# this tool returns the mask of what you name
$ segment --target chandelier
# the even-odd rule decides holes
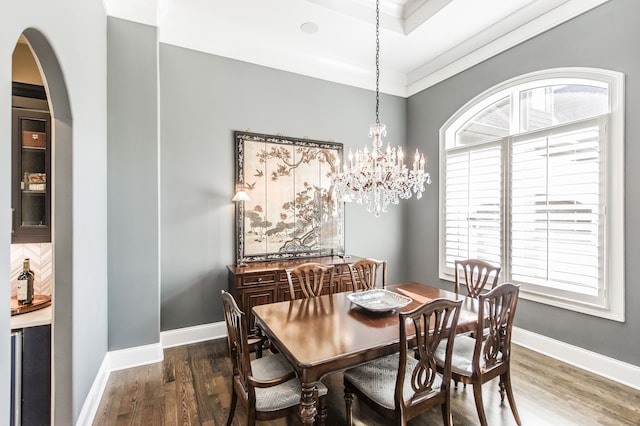
[[[368,211],[379,217],[382,212],[386,212],[390,204],[398,204],[400,199],[410,199],[415,192],[417,200],[421,198],[425,183],[431,184],[430,175],[424,171],[425,165],[425,157],[416,150],[410,170],[405,163],[404,154],[401,147],[392,147],[387,142],[386,151],[382,151],[383,142],[382,138],[386,136],[386,126],[380,123],[379,116],[379,55],[380,45],[379,36],[380,10],[379,0],[376,0],[376,105],[375,109],[376,119],[375,124],[370,125],[369,138],[373,137],[371,153],[367,147],[358,149],[355,156],[350,149],[348,160],[341,169],[339,163],[332,177],[337,200],[353,201],[366,205]]]

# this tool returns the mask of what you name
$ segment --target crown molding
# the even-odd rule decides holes
[[[501,36],[503,27],[510,25],[513,20],[520,19],[520,13],[526,13],[525,9],[499,24],[487,29],[427,63],[407,75],[407,85],[406,96],[411,96],[480,63],[485,60],[490,58],[590,10],[611,0],[569,0],[556,8]]]

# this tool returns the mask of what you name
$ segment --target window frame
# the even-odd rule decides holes
[[[624,198],[624,74],[611,70],[577,67],[565,67],[538,71],[512,78],[489,89],[472,99],[450,117],[440,129],[439,186],[439,279],[454,281],[453,268],[446,268],[445,249],[445,201],[447,145],[455,150],[455,146],[448,143],[458,130],[474,115],[506,95],[511,97],[511,130],[509,136],[486,141],[481,144],[510,140],[525,134],[548,130],[556,126],[529,132],[516,133],[519,120],[519,92],[534,87],[550,86],[556,81],[566,83],[568,78],[572,84],[599,82],[608,86],[609,96],[609,113],[584,120],[604,120],[605,132],[602,154],[605,184],[604,235],[603,241],[604,271],[604,292],[597,300],[576,300],[572,294],[520,282],[520,296],[525,299],[620,322],[625,320]],[[501,281],[507,281],[510,276],[508,232],[510,226],[507,199],[510,189],[510,143],[500,142],[507,146],[507,151],[503,151],[503,182],[502,247],[503,269]],[[568,126],[583,120],[576,120],[556,127]]]

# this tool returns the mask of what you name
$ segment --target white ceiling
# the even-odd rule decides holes
[[[103,0],[107,15],[142,23],[157,26],[160,42],[183,47],[358,87],[375,89],[375,0]],[[381,0],[380,63],[380,91],[399,96],[409,96],[596,6],[609,0]],[[308,22],[315,23],[319,30],[311,35],[300,30],[301,25]]]

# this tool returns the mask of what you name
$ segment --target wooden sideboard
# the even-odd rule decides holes
[[[254,318],[251,311],[254,306],[282,301],[291,300],[290,291],[285,270],[304,263],[315,262],[334,266],[333,292],[353,291],[349,268],[349,264],[358,261],[359,257],[344,258],[337,256],[329,256],[313,258],[295,259],[283,261],[262,262],[252,263],[242,266],[232,265],[228,266],[228,290],[235,298],[241,310],[247,314],[249,333],[255,332]],[[327,294],[330,290],[327,284],[321,293]]]

